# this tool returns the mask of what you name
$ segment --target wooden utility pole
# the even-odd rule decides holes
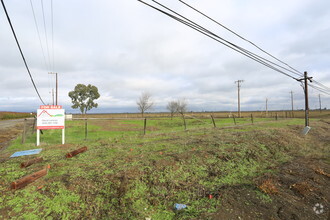
[[[292,113],[292,115],[294,110],[293,97],[293,91],[289,92],[291,93],[291,101]]]
[[[58,74],[57,73],[49,72],[49,74],[55,74],[56,78],[56,103],[54,104],[58,105]]]
[[[268,117],[268,98],[266,98],[266,117]]]
[[[244,80],[238,80],[234,82],[237,83],[238,93],[238,117],[241,117],[240,104],[240,85],[241,87],[240,83],[244,82]]]
[[[320,112],[322,112],[321,101],[321,95],[319,93],[319,100]]]
[[[311,83],[313,77],[308,77],[308,75],[306,71],[304,73],[304,78],[303,78],[298,81],[304,81],[304,85],[303,85],[305,97],[305,126],[309,126],[309,111],[308,94],[308,79]]]
[[[54,101],[54,89],[52,87],[52,104],[54,105],[55,104]]]

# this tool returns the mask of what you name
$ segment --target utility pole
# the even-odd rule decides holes
[[[320,112],[322,112],[321,103],[321,95],[319,93],[319,100]]]
[[[266,98],[266,117],[268,117],[268,98]]]
[[[306,70],[304,73],[304,78],[297,80],[300,81],[304,81],[304,85],[303,85],[305,97],[305,126],[309,126],[309,112],[308,95],[308,79],[311,83],[313,77],[308,77]]]
[[[58,74],[57,73],[49,72],[49,74],[55,74],[56,76],[56,105],[58,105]]]
[[[54,89],[52,87],[52,103],[54,106]]]
[[[241,117],[240,104],[240,85],[241,87],[240,83],[244,82],[244,80],[239,80],[234,82],[237,83],[238,91],[238,117]]]
[[[293,99],[293,91],[289,92],[291,93],[291,101],[292,111],[292,115],[294,110]]]

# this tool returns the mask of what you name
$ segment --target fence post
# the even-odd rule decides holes
[[[185,132],[187,130],[185,117],[186,116],[182,115],[184,123],[184,126],[185,130],[184,128]]]
[[[236,121],[234,113],[233,115],[233,120],[235,125],[236,125]]]
[[[251,120],[252,124],[254,124],[253,115],[252,113],[251,115]]]
[[[276,121],[278,120],[278,116],[277,112],[275,117]]]
[[[21,142],[22,144],[25,143],[26,137],[26,124],[27,120],[25,117],[24,122],[22,136],[22,141]]]
[[[32,133],[33,135],[35,131],[35,127],[37,118],[35,116],[32,128]]]
[[[214,119],[213,115],[211,115],[212,123],[213,121],[214,128],[216,128],[215,120]]]
[[[147,122],[147,118],[144,118],[144,136],[146,133],[146,128]]]
[[[85,141],[87,139],[88,133],[88,123],[86,118],[85,120]]]

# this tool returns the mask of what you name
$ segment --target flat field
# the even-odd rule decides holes
[[[11,143],[9,147],[0,153],[0,219],[182,219],[325,219],[329,218],[330,184],[330,133],[330,118],[311,119],[310,124],[312,128],[307,136],[299,134],[304,127],[304,120],[283,117],[273,118],[254,118],[253,125],[250,117],[235,119],[236,126],[232,118],[215,116],[215,126],[209,116],[187,115],[185,129],[181,118],[147,117],[145,135],[143,119],[127,117],[123,114],[119,120],[104,114],[102,119],[91,116],[86,120],[66,121],[66,144],[61,145],[61,130],[45,130],[41,136],[41,146],[35,147],[35,133],[29,131],[24,145],[19,137]],[[11,183],[25,176],[40,170],[50,165],[47,175],[18,190],[10,189]],[[15,151],[43,148],[40,154],[13,158],[9,158]],[[36,157],[42,157],[43,161],[21,169],[20,164]],[[88,150],[71,158],[64,157],[67,153],[86,146]],[[187,205],[183,210],[174,210],[175,203]]]

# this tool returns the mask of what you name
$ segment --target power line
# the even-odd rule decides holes
[[[137,0],[140,2],[166,15],[179,22],[184,24],[189,27],[203,34],[224,45],[240,53],[245,56],[246,56],[255,61],[272,69],[293,79],[298,80],[298,79],[283,71],[277,68],[270,64],[268,63],[272,63],[272,62],[253,53],[228,41],[222,38],[205,28],[200,25],[199,25],[192,21],[168,8],[153,0],[153,2],[154,2],[160,5],[177,14],[184,19],[182,19],[178,17],[164,11],[160,9],[141,0]],[[278,65],[276,66],[278,66],[285,69],[285,68]]]
[[[32,83],[39,98],[41,102],[45,105],[45,104],[40,95],[34,81],[24,56],[19,43],[15,32],[9,16],[5,5],[3,0],[1,0],[2,5],[6,15],[8,21],[10,26],[16,42],[18,47],[23,60],[26,68],[30,77]]]
[[[330,88],[326,86],[321,83],[317,82],[319,81],[313,80],[313,84],[314,83],[327,90],[330,90]]]
[[[236,48],[239,50],[243,51],[243,52],[252,56],[253,57],[259,59],[257,60],[262,60],[262,62],[267,62],[283,69],[292,73],[297,74],[297,73],[284,67],[277,64],[252,52],[248,50],[234,44],[215,34],[207,29],[196,23],[184,16],[178,13],[162,4],[154,0],[151,0],[154,2],[164,8],[177,15],[185,20],[191,24],[193,24],[193,29],[197,30],[196,29],[196,28],[213,36]],[[290,76],[282,72],[281,72],[288,76]],[[296,78],[293,79],[297,80]]]
[[[266,51],[260,47],[256,45],[256,44],[249,40],[248,40],[237,33],[233,31],[229,28],[225,26],[219,22],[215,20],[209,16],[202,12],[192,6],[181,0],[179,0],[180,2],[197,12],[204,16],[215,23],[232,33],[240,38],[245,41],[249,43],[258,49],[276,60],[294,70],[296,75],[303,76],[303,73],[297,70],[288,64],[279,59],[273,55]]]
[[[30,0],[30,3],[33,15],[36,28],[38,36],[39,41],[41,48],[41,49],[43,56],[45,64],[45,67],[48,69],[50,69],[47,63],[47,62],[44,50],[41,39],[40,34],[40,33],[37,21],[35,14],[34,8],[33,5],[32,0]]]
[[[52,69],[54,72],[54,59],[55,61],[54,52],[54,13],[53,4],[53,0],[51,0],[51,25],[52,33],[51,31],[52,37]]]
[[[46,45],[48,57],[49,65],[51,68],[50,54],[49,49],[48,38],[47,33],[46,22],[44,10],[43,0],[39,0],[41,1],[41,5],[43,18],[44,29],[45,33]]]
[[[326,90],[320,87],[310,84],[308,85],[313,88],[314,88],[314,89],[319,91],[325,94],[330,95],[330,90]]]

